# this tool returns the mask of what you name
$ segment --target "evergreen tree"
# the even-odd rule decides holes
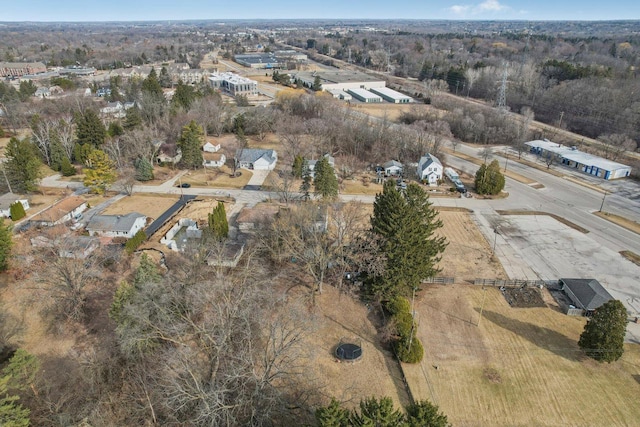
[[[124,131],[122,126],[117,122],[111,122],[109,125],[107,132],[108,136],[113,137],[115,137],[123,135]]]
[[[11,254],[11,249],[13,244],[12,239],[12,234],[11,225],[9,224],[5,226],[4,223],[4,218],[0,218],[0,272],[8,270],[9,265],[9,261]]]
[[[229,228],[224,203],[218,202],[217,206],[213,210],[213,212],[208,215],[208,219],[209,229],[213,236],[220,240],[226,239],[228,236]]]
[[[184,84],[181,80],[179,80],[174,95],[172,99],[172,103],[175,108],[181,108],[188,111],[193,103],[196,99],[196,93],[193,86],[188,85]]]
[[[322,88],[322,86],[321,81],[319,76],[314,77],[314,81],[312,86],[312,90],[318,92],[316,91],[320,91]]]
[[[305,161],[304,157],[303,157],[299,155],[295,156],[294,161],[292,167],[292,175],[296,178],[302,178],[305,166]]]
[[[353,413],[351,418],[353,426],[397,427],[402,425],[405,417],[403,413],[395,408],[392,399],[388,397],[383,397],[379,399],[372,397],[364,399],[359,403],[360,411]]]
[[[105,127],[95,111],[88,109],[81,114],[76,114],[75,120],[76,122],[76,136],[80,145],[87,145],[96,148],[100,148],[104,142],[107,134]]]
[[[77,172],[75,168],[71,163],[68,157],[64,156],[66,157],[63,157],[60,165],[60,172],[61,172],[63,176],[72,176],[76,174]]]
[[[182,152],[182,158],[180,163],[184,166],[191,169],[196,169],[202,167],[203,163],[202,149],[204,138],[203,128],[193,120],[189,124],[183,127],[180,137],[178,141],[178,145]]]
[[[25,101],[35,94],[37,90],[37,86],[30,80],[25,80],[20,82],[19,89],[19,94],[21,101]]]
[[[505,179],[503,174],[501,173],[499,164],[497,160],[493,160],[489,166],[482,164],[476,173],[475,178],[475,187],[478,194],[486,194],[495,195],[501,192],[505,185]]]
[[[141,87],[142,92],[153,95],[157,97],[163,97],[163,93],[162,88],[158,80],[157,74],[154,68],[152,68],[147,78],[143,80]]]
[[[329,163],[328,159],[323,156],[316,164],[314,170],[314,193],[325,199],[338,197],[338,182],[333,168]]]
[[[139,108],[136,106],[133,107],[126,110],[123,126],[124,130],[130,130],[136,128],[142,124],[142,119]]]
[[[304,166],[302,176],[302,181],[300,189],[300,191],[303,195],[303,200],[307,201],[311,198],[310,193],[312,181],[311,175],[309,170],[307,166]]]
[[[374,213],[371,219],[372,232],[382,239],[382,251],[387,261],[384,273],[378,277],[370,278],[366,281],[369,294],[388,299],[399,294],[410,295],[419,285],[422,280],[437,273],[436,265],[446,246],[445,238],[433,235],[435,231],[443,225],[437,218],[437,211],[431,208],[428,196],[418,184],[410,183],[404,192],[400,192],[392,179],[384,183],[383,192],[377,195],[374,204]]]
[[[597,309],[585,326],[578,343],[588,356],[601,362],[611,362],[616,361],[622,356],[624,349],[624,339],[626,331],[627,321],[627,312],[623,304],[617,300],[610,300]]]
[[[26,213],[24,207],[21,202],[17,201],[11,205],[10,208],[10,216],[13,221],[17,221],[25,217]]]
[[[153,169],[153,165],[145,158],[139,158],[134,162],[135,170],[135,179],[143,182],[152,180],[154,178]]]
[[[103,194],[109,185],[113,183],[116,179],[115,166],[113,162],[105,152],[96,149],[89,154],[86,161],[86,166],[83,170],[85,176],[84,181],[84,185],[89,188],[91,192],[98,194]]]
[[[133,284],[136,289],[140,289],[144,285],[148,283],[157,283],[163,278],[157,266],[144,252],[141,256],[139,265],[135,272]]]
[[[406,407],[407,415],[407,427],[449,427],[451,426],[448,421],[447,416],[439,412],[439,407],[425,400],[421,400],[409,405]]]
[[[16,192],[30,192],[36,190],[38,181],[41,175],[40,169],[41,161],[33,145],[28,138],[20,139],[12,136],[5,150],[7,160],[5,165],[7,176],[11,183],[12,190]]]
[[[331,403],[325,407],[318,408],[315,413],[316,420],[317,420],[320,427],[350,427],[349,415],[349,411],[343,408],[338,400],[332,399]]]
[[[172,81],[171,77],[168,72],[167,68],[164,65],[161,69],[160,74],[158,80],[162,88],[171,88],[172,86]]]

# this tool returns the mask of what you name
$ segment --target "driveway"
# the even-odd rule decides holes
[[[247,183],[243,190],[260,190],[260,189],[268,175],[272,171],[268,170],[253,170],[253,175]]]

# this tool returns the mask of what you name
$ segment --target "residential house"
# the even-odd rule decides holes
[[[395,160],[391,160],[383,164],[383,166],[384,172],[386,176],[402,176],[403,172],[403,164]]]
[[[89,222],[86,228],[90,236],[119,237],[132,238],[139,230],[143,229],[146,224],[146,216],[135,212],[124,215],[95,215]]]
[[[420,180],[427,182],[431,186],[437,186],[439,181],[442,180],[443,174],[443,167],[439,159],[432,155],[428,153],[421,157],[418,163],[417,170],[417,175]]]
[[[235,160],[240,168],[259,170],[272,170],[275,168],[277,161],[277,153],[275,150],[255,149],[240,149],[242,150],[237,150]]]
[[[29,204],[28,199],[24,196],[17,195],[13,193],[6,193],[0,197],[0,217],[10,218],[10,212],[11,206],[17,202],[21,203],[25,211],[29,209]]]
[[[571,300],[576,307],[582,309],[585,315],[590,316],[599,307],[613,298],[596,279],[578,279],[564,278],[559,280],[559,284],[562,286],[562,290]]]
[[[220,167],[224,165],[226,161],[226,157],[225,154],[221,153],[203,152],[203,166],[211,168],[216,167]]]
[[[81,213],[87,209],[87,202],[79,196],[73,196],[67,198],[36,215],[29,222],[37,226],[52,226],[64,223],[73,219],[80,217]]]
[[[206,142],[202,148],[204,152],[213,153],[215,153],[219,151],[221,147],[220,144],[213,144],[213,143],[209,141],[207,142]]]
[[[315,177],[315,167],[318,161],[318,160],[313,159],[315,160],[305,160],[305,165],[310,176],[313,178]],[[327,153],[322,156],[327,159],[329,164],[335,171],[335,158],[329,154]]]
[[[50,92],[49,88],[45,87],[39,87],[36,91],[33,96],[37,98],[42,98],[40,99],[48,98],[51,96],[51,92]]]
[[[167,163],[176,164],[180,161],[182,157],[182,153],[180,148],[175,144],[166,143],[162,143],[159,148],[158,153],[156,157],[156,163],[161,164]]]
[[[105,115],[112,115],[115,117],[120,117],[120,118],[125,116],[125,110],[124,105],[119,101],[114,102],[109,102],[106,107],[100,108],[100,112]]]

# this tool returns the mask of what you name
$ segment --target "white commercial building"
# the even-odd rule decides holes
[[[351,89],[361,89],[382,88],[386,86],[386,81],[372,77],[364,73],[353,71],[316,71],[312,72],[301,72],[293,75],[293,80],[308,88],[312,88],[318,78],[322,91],[330,91],[334,90],[343,91],[347,91]]]
[[[258,95],[257,83],[256,81],[240,76],[237,74],[229,72],[225,72],[223,73],[212,73],[209,79],[210,83],[213,88],[222,90],[234,96],[241,95]]]
[[[363,102],[368,103],[382,103],[383,99],[379,96],[365,89],[349,89],[348,92],[355,98]]]
[[[569,167],[577,169],[585,173],[599,177],[608,180],[629,177],[632,167],[577,150],[576,146],[566,146],[546,140],[537,140],[524,143],[529,146],[531,152],[543,157],[551,156],[555,156],[558,162]]]
[[[393,103],[410,103],[414,100],[412,98],[394,90],[386,87],[377,88],[373,86],[370,91],[382,97],[386,101]]]

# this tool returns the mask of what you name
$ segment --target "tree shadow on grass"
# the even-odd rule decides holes
[[[572,361],[578,361],[584,358],[583,354],[578,346],[576,341],[556,331],[543,327],[513,319],[492,311],[483,310],[482,317],[491,322],[526,339],[540,348],[548,351]]]

